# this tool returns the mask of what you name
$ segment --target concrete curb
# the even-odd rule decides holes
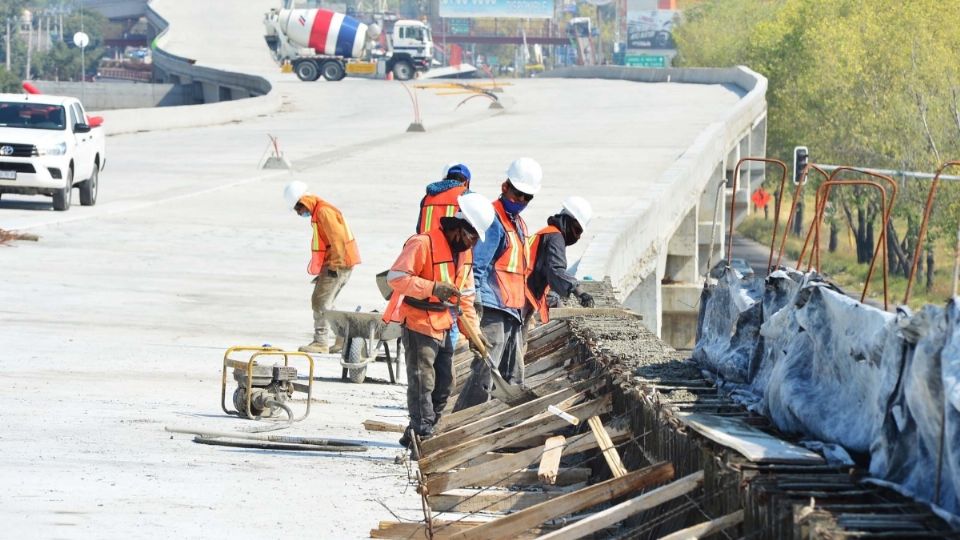
[[[661,176],[647,194],[645,200],[639,201],[621,215],[604,221],[584,253],[577,274],[609,277],[623,299],[640,284],[642,278],[657,269],[658,254],[666,251],[668,242],[692,206],[697,203],[714,170],[744,133],[765,116],[767,79],[744,66],[732,68],[628,68],[616,66],[591,66],[558,69],[545,73],[542,77],[571,78],[590,78],[655,83],[708,84],[734,85],[744,90],[745,94],[722,122],[713,123],[703,131],[694,142]]]

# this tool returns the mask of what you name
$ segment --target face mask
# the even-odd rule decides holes
[[[309,213],[302,213],[304,214],[299,214],[301,218],[309,219],[311,218],[311,214]]]
[[[451,250],[455,253],[460,253],[465,251],[471,247],[461,239],[457,238],[449,242]]]
[[[509,214],[515,215],[520,213],[526,208],[527,204],[526,202],[514,202],[505,197],[502,197],[501,200],[505,211]]]

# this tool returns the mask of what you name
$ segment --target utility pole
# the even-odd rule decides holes
[[[9,16],[6,21],[5,46],[5,57],[6,55],[5,67],[8,72],[11,70],[11,20]]]

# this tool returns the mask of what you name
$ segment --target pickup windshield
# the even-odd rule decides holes
[[[31,103],[11,102],[0,102],[0,127],[9,127],[52,130],[64,130],[66,125],[64,108],[61,106]]]

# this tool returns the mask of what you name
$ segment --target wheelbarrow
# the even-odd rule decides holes
[[[336,336],[343,338],[343,348],[341,354],[342,379],[360,383],[364,381],[368,364],[379,358],[377,352],[382,346],[387,364],[391,383],[397,383],[400,373],[400,349],[401,325],[394,323],[383,323],[381,313],[371,312],[353,312],[329,310],[324,313],[325,319],[330,323],[331,329]],[[392,358],[389,343],[396,339],[396,343]]]

